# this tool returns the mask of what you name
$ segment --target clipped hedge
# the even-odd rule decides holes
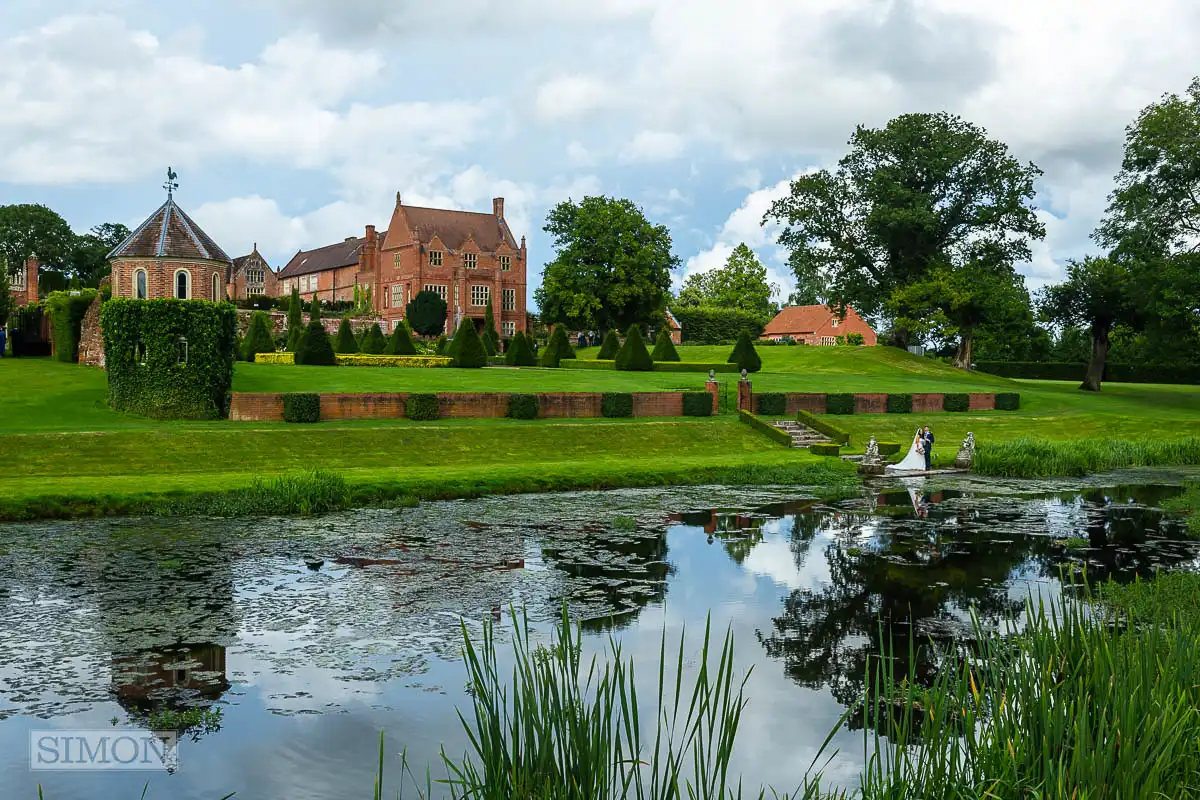
[[[360,348],[357,339],[348,318],[343,318],[340,323],[333,345],[334,352],[339,355],[359,353]]]
[[[797,421],[841,444],[846,445],[850,444],[851,436],[848,432],[829,422],[817,415],[801,410],[796,413]]]
[[[50,317],[54,359],[59,361],[73,363],[78,361],[78,351],[81,334],[81,323],[88,308],[97,296],[97,290],[86,289],[74,292],[58,291],[52,292],[46,297],[44,305],[46,312]]]
[[[809,446],[809,451],[815,455],[836,457],[840,456],[840,445],[827,443],[815,443]]]
[[[624,371],[653,371],[654,363],[645,345],[639,326],[631,325],[626,335],[625,341],[615,359],[616,369]]]
[[[757,413],[761,415],[781,415],[786,413],[787,401],[787,395],[784,393],[762,393],[757,396]]]
[[[214,419],[227,415],[232,380],[237,322],[233,304],[169,299],[143,300],[116,298],[102,305],[101,316],[109,391],[109,404],[115,410],[161,419]]]
[[[654,362],[653,371],[678,373],[682,372],[697,373],[707,373],[711,371],[718,373],[738,373],[738,365],[733,363],[678,362]]]
[[[705,417],[713,415],[713,395],[705,390],[700,392],[682,392],[682,410],[684,416]]]
[[[995,410],[1014,411],[1020,408],[1020,393],[997,393],[995,396]]]
[[[295,354],[291,352],[275,352],[273,353],[260,353],[255,356],[255,363],[261,364],[290,365],[294,365]]]
[[[539,413],[538,400],[536,394],[519,393],[509,394],[506,416],[510,418],[523,420],[536,419]]]
[[[749,373],[754,373],[761,370],[761,360],[754,346],[748,331],[742,331],[727,361],[736,365],[739,370],[745,370]]]
[[[680,362],[680,357],[678,353],[667,329],[664,327],[659,330],[656,338],[654,350],[651,355],[654,362]]]
[[[913,398],[911,394],[887,394],[887,413],[892,414],[907,414],[912,412]]]
[[[381,355],[363,355],[340,355],[336,357],[336,364],[342,366],[399,367],[438,368],[453,366],[453,359],[445,356],[403,356]]]
[[[384,350],[384,355],[403,356],[414,356],[418,353],[406,321],[395,322],[393,331]]]
[[[615,330],[611,329],[607,331],[596,359],[603,360],[614,360],[621,347],[621,342]]]
[[[949,393],[943,395],[943,410],[947,412],[965,412],[969,410],[970,398],[969,394],[957,393]]]
[[[744,410],[740,410],[739,415],[740,421],[749,425],[757,431],[765,435],[778,443],[790,448],[793,444],[792,438],[788,433],[777,428],[754,414]]]
[[[283,417],[285,422],[294,423],[317,423],[320,419],[320,399],[317,393],[286,393],[282,395],[283,407]]]
[[[406,417],[413,420],[425,421],[436,420],[440,415],[440,404],[437,394],[421,393],[414,393],[407,396],[405,413]]]
[[[298,365],[308,365],[331,366],[336,364],[336,357],[329,337],[321,322],[317,319],[310,322],[305,328],[303,333],[300,337],[296,349],[294,363]]]
[[[854,394],[843,394],[828,394],[825,396],[826,404],[826,413],[836,415],[851,415],[855,413],[855,398]]]
[[[1109,382],[1195,385],[1200,384],[1200,366],[1192,364],[1164,365],[1151,365],[1107,363],[1102,380]],[[982,361],[975,364],[975,369],[988,374],[1017,379],[1071,381],[1083,381],[1088,364],[1080,362],[1006,362]]]
[[[763,321],[755,314],[737,309],[702,307],[670,309],[682,328],[682,340],[689,344],[713,345],[730,343],[736,340],[741,332],[748,331],[753,339],[760,336],[764,327]]]
[[[633,416],[633,397],[631,393],[603,393],[601,400],[601,413],[604,418],[624,418]]]
[[[894,455],[900,452],[902,445],[898,442],[889,442],[877,441],[877,445],[880,455],[885,457]]]

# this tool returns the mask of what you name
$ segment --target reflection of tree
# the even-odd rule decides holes
[[[568,577],[564,598],[570,605],[572,617],[582,618],[585,629],[598,630],[624,627],[632,623],[642,608],[665,597],[667,578],[672,570],[667,562],[666,532],[660,529],[624,531],[603,528],[586,530],[570,537],[556,540],[543,546],[543,558]]]

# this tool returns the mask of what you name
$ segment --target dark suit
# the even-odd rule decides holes
[[[931,431],[923,434],[924,445],[923,445],[926,470],[928,471],[932,469],[931,452],[935,439],[933,434]]]

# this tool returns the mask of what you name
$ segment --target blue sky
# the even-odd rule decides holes
[[[1025,0],[986,5],[965,0],[480,0],[258,0],[161,3],[142,0],[64,0],[52,7],[32,0],[5,0],[0,18],[0,203],[43,202],[60,211],[78,231],[107,220],[136,224],[159,204],[167,165],[180,173],[179,202],[233,255],[255,244],[278,267],[295,251],[361,234],[364,224],[386,225],[397,190],[408,203],[488,210],[492,196],[504,196],[513,230],[530,238],[532,291],[552,254],[541,227],[547,209],[561,200],[599,193],[629,197],[672,232],[683,273],[713,268],[742,240],[757,250],[785,293],[790,283],[771,228],[760,227],[761,215],[797,173],[835,163],[856,123],[878,125],[903,112],[950,110],[980,124],[1046,172],[1037,197],[1050,233],[1023,270],[1033,288],[1059,276],[1066,259],[1085,254],[1119,163],[1124,126],[1163,92],[1184,90],[1192,76],[1200,10],[1186,0],[1098,3]]]

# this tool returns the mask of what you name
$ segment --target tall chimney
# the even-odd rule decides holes
[[[504,219],[504,197],[493,198],[493,212],[496,217],[502,220]]]
[[[374,225],[366,225],[366,241],[369,245],[373,245],[376,240],[376,229]]]

